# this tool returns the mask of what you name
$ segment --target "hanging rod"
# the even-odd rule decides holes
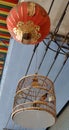
[[[69,53],[67,53],[64,61],[60,69],[53,82],[55,83],[55,82],[60,74],[67,61],[69,57]]]
[[[69,1],[66,6],[60,19],[53,33],[52,34],[51,40],[47,43],[49,45],[47,46],[46,47],[46,52],[45,52],[41,61],[38,67],[38,71],[39,70],[41,66],[46,55],[48,50],[49,46],[53,39],[55,39],[55,36],[59,30],[59,28],[66,13],[67,7],[68,9]],[[43,42],[44,44],[44,39]],[[64,50],[63,52],[65,53]],[[61,50],[62,50],[62,49],[61,48]]]
[[[57,34],[55,36],[56,41],[61,42],[65,39],[65,35]],[[69,41],[69,33],[68,31],[68,36],[66,38],[67,41]],[[51,37],[48,37],[44,39],[49,39]],[[48,34],[52,35],[52,32],[51,32]],[[68,46],[68,43],[67,44]]]
[[[25,76],[26,76],[29,70],[30,66],[32,62],[32,60],[34,56],[36,50],[39,44],[38,44],[34,46],[33,53],[30,60],[29,64],[26,71]]]
[[[52,0],[48,13],[49,16],[50,13],[55,0]]]
[[[48,48],[52,51],[56,53],[58,51],[54,49],[53,49],[49,46]],[[47,43],[45,41],[43,42],[46,47],[47,45]],[[60,53],[60,54],[65,55],[65,53],[61,52]]]
[[[36,45],[35,45],[32,56],[31,57],[28,67],[26,71],[25,76],[26,76],[28,72],[33,58],[37,47],[38,47],[39,44],[38,44]],[[52,0],[52,2],[49,9],[48,14],[49,15],[51,11],[54,1],[55,0]]]
[[[43,62],[47,52],[50,44],[51,42],[50,40],[47,44],[45,51],[45,52],[40,63],[38,67],[38,72]],[[43,41],[44,43],[44,40]]]
[[[25,75],[26,76],[30,67],[32,60],[36,50],[37,46],[35,44],[35,49],[34,50],[31,58],[26,72]],[[60,18],[61,20],[60,19],[56,27],[54,32],[56,32],[56,30],[58,26],[59,24],[60,26],[59,22],[62,22],[62,17]],[[51,5],[52,7],[54,2],[53,0],[51,4],[50,8],[52,8]],[[49,47],[49,46],[51,42],[51,39],[50,42],[49,42],[47,47]],[[39,67],[38,68],[40,69],[42,63],[40,63]],[[43,61],[45,56],[44,55],[43,58],[41,62],[44,62]],[[64,11],[65,12],[68,6],[67,5]],[[47,51],[48,49],[45,50]],[[46,53],[48,52],[46,52],[44,52]],[[45,54],[43,54],[45,55],[47,54]],[[50,10],[51,12],[51,9]],[[64,17],[64,16],[63,15],[63,17]]]
[[[67,10],[69,4],[69,0],[65,8],[59,21],[57,25],[54,33],[57,33],[62,22]]]
[[[47,73],[47,75],[46,76],[48,76],[54,64],[55,64],[55,62],[57,60],[57,58],[60,53],[61,50],[61,46],[58,46],[58,48],[55,56],[54,59]],[[68,32],[67,35],[65,36],[65,39],[66,39],[67,36],[68,36]],[[66,54],[65,51],[62,50],[65,53],[65,56]],[[62,46],[64,42],[62,43]],[[65,40],[64,41],[65,41]]]

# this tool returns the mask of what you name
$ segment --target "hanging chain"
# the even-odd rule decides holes
[[[35,62],[35,72],[37,75],[38,71],[38,62],[37,64],[38,60],[38,49],[37,47],[36,51],[35,55],[36,53],[35,59],[36,57]]]

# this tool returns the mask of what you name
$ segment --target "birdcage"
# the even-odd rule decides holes
[[[45,128],[54,124],[55,123],[56,111],[56,99],[54,89],[54,85],[52,81],[46,77],[41,75],[35,74],[27,76],[26,76],[21,79],[18,84],[16,92],[14,99],[14,102],[12,114],[12,118],[14,121],[16,123],[26,128]]]

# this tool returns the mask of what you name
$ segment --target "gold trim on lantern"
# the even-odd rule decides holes
[[[28,2],[27,11],[29,16],[31,16],[35,15],[35,8],[36,4],[33,2]]]
[[[23,43],[25,42],[27,45],[30,41],[30,43],[38,42],[37,41],[41,36],[40,32],[39,34],[40,28],[40,26],[36,25],[31,21],[28,21],[25,23],[21,21],[20,20],[15,28],[13,28],[14,35],[15,34],[16,35],[16,39],[17,39]],[[30,38],[29,39],[25,39],[23,36],[25,35],[23,34],[30,34]],[[26,35],[26,37],[27,37],[27,36]]]

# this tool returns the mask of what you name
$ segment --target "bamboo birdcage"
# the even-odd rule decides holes
[[[12,114],[12,119],[18,124],[26,128],[45,128],[54,124],[55,123],[56,111],[56,99],[54,90],[54,86],[53,82],[49,79],[47,79],[49,78],[41,75],[35,74],[34,75],[26,76],[21,79],[18,84],[16,92],[14,99],[14,102]]]

